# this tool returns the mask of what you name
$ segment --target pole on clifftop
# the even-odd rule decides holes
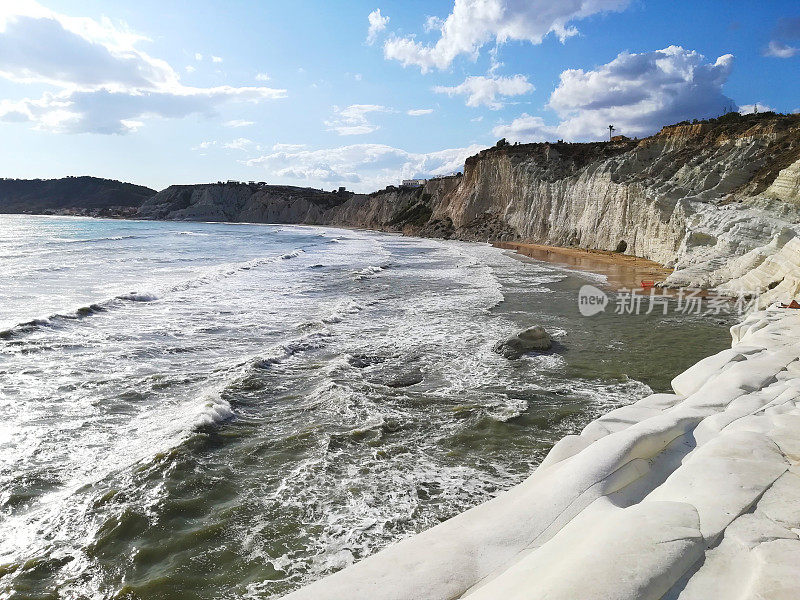
[[[613,125],[609,125],[609,141],[612,141],[613,132],[615,129]]]

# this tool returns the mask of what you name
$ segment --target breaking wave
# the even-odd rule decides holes
[[[385,267],[377,266],[368,266],[354,273],[354,280],[361,280],[370,277],[379,273],[383,271]]]
[[[122,294],[106,300],[79,307],[71,312],[53,314],[43,318],[39,318],[17,324],[0,332],[0,339],[8,340],[26,334],[31,333],[41,328],[55,326],[62,322],[69,322],[84,319],[91,316],[108,311],[129,302],[152,302],[158,299],[157,295],[146,293],[139,293],[134,291],[126,294]]]
[[[38,318],[19,323],[4,330],[0,330],[0,339],[7,340],[27,334],[43,327],[50,327],[66,321],[75,321],[113,309],[121,307],[130,302],[139,303],[154,302],[166,295],[202,286],[243,271],[248,271],[281,260],[295,259],[304,253],[304,249],[297,249],[274,257],[266,257],[238,263],[232,263],[207,268],[200,277],[191,278],[168,287],[159,293],[133,291],[80,307],[71,312],[61,313],[55,313],[46,317]],[[125,238],[139,236],[120,236]]]

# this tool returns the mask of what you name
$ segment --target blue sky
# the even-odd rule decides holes
[[[717,116],[727,107],[791,112],[800,109],[800,5],[797,1],[538,0],[376,1],[363,2],[177,1],[46,0],[38,2],[0,0],[0,133],[0,176],[25,178],[88,174],[131,181],[160,189],[168,185],[232,179],[370,191],[405,178],[460,171],[465,157],[503,137],[513,141],[602,139],[609,122],[629,136],[646,136],[666,124],[687,118]]]

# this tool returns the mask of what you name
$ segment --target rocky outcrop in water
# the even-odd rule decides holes
[[[513,360],[520,358],[527,353],[548,351],[552,346],[552,341],[550,336],[544,328],[540,326],[533,326],[506,340],[499,342],[494,346],[493,350],[506,358]]]

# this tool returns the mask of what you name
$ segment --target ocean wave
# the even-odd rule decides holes
[[[315,333],[284,343],[274,348],[270,354],[252,358],[231,368],[223,378],[222,383],[204,390],[199,396],[198,405],[191,420],[191,428],[197,430],[221,424],[236,417],[233,405],[225,398],[226,394],[240,390],[247,385],[257,371],[267,369],[279,364],[296,354],[321,347],[324,343],[325,338],[329,337],[329,332],[315,332]]]
[[[299,322],[294,326],[298,329],[304,331],[323,328],[327,325],[336,324],[342,322],[347,316],[355,314],[363,310],[366,306],[354,300],[341,301],[326,315],[313,320]]]
[[[93,238],[58,238],[45,243],[49,245],[73,244],[92,243],[97,243],[109,241],[118,241],[132,239],[137,239],[143,237],[138,235],[121,235],[119,236],[112,236]]]
[[[378,266],[367,266],[361,270],[354,273],[354,280],[360,280],[364,279],[381,272],[384,270],[384,267]]]
[[[200,277],[189,279],[169,287],[159,293],[142,293],[134,291],[84,306],[67,313],[57,313],[46,317],[20,323],[4,330],[0,330],[0,339],[10,339],[33,331],[42,327],[52,326],[60,321],[81,319],[122,305],[127,302],[151,302],[159,299],[166,294],[183,291],[204,285],[235,274],[242,271],[247,271],[277,261],[296,258],[305,252],[301,247],[293,251],[277,256],[266,257],[238,263],[219,265],[208,268]],[[138,237],[136,236],[121,236],[125,237]]]
[[[571,274],[583,279],[595,282],[602,284],[608,284],[608,276],[604,274],[596,273],[591,272],[577,269],[569,269]]]
[[[116,299],[121,300],[125,300],[133,302],[152,302],[157,300],[160,298],[156,295],[151,293],[139,293],[135,291],[130,292],[130,293],[117,296]]]
[[[199,408],[193,420],[193,428],[199,428],[206,427],[221,423],[233,417],[234,413],[230,403],[222,397],[223,390],[210,390],[205,392],[201,395]]]
[[[148,293],[140,293],[133,291],[128,293],[119,295],[99,302],[82,306],[70,312],[62,313],[55,313],[46,317],[35,319],[17,324],[4,330],[0,331],[0,339],[8,340],[37,330],[46,327],[54,326],[63,321],[73,321],[83,319],[106,311],[129,302],[151,302],[159,299],[156,295]]]
[[[356,314],[366,308],[363,304],[353,300],[348,300],[339,303],[330,314],[321,319],[323,323],[332,324],[340,322],[348,315]]]
[[[505,423],[511,422],[524,414],[528,408],[528,403],[523,399],[518,398],[508,403],[499,404],[489,408],[487,412],[486,416],[495,421]]]

